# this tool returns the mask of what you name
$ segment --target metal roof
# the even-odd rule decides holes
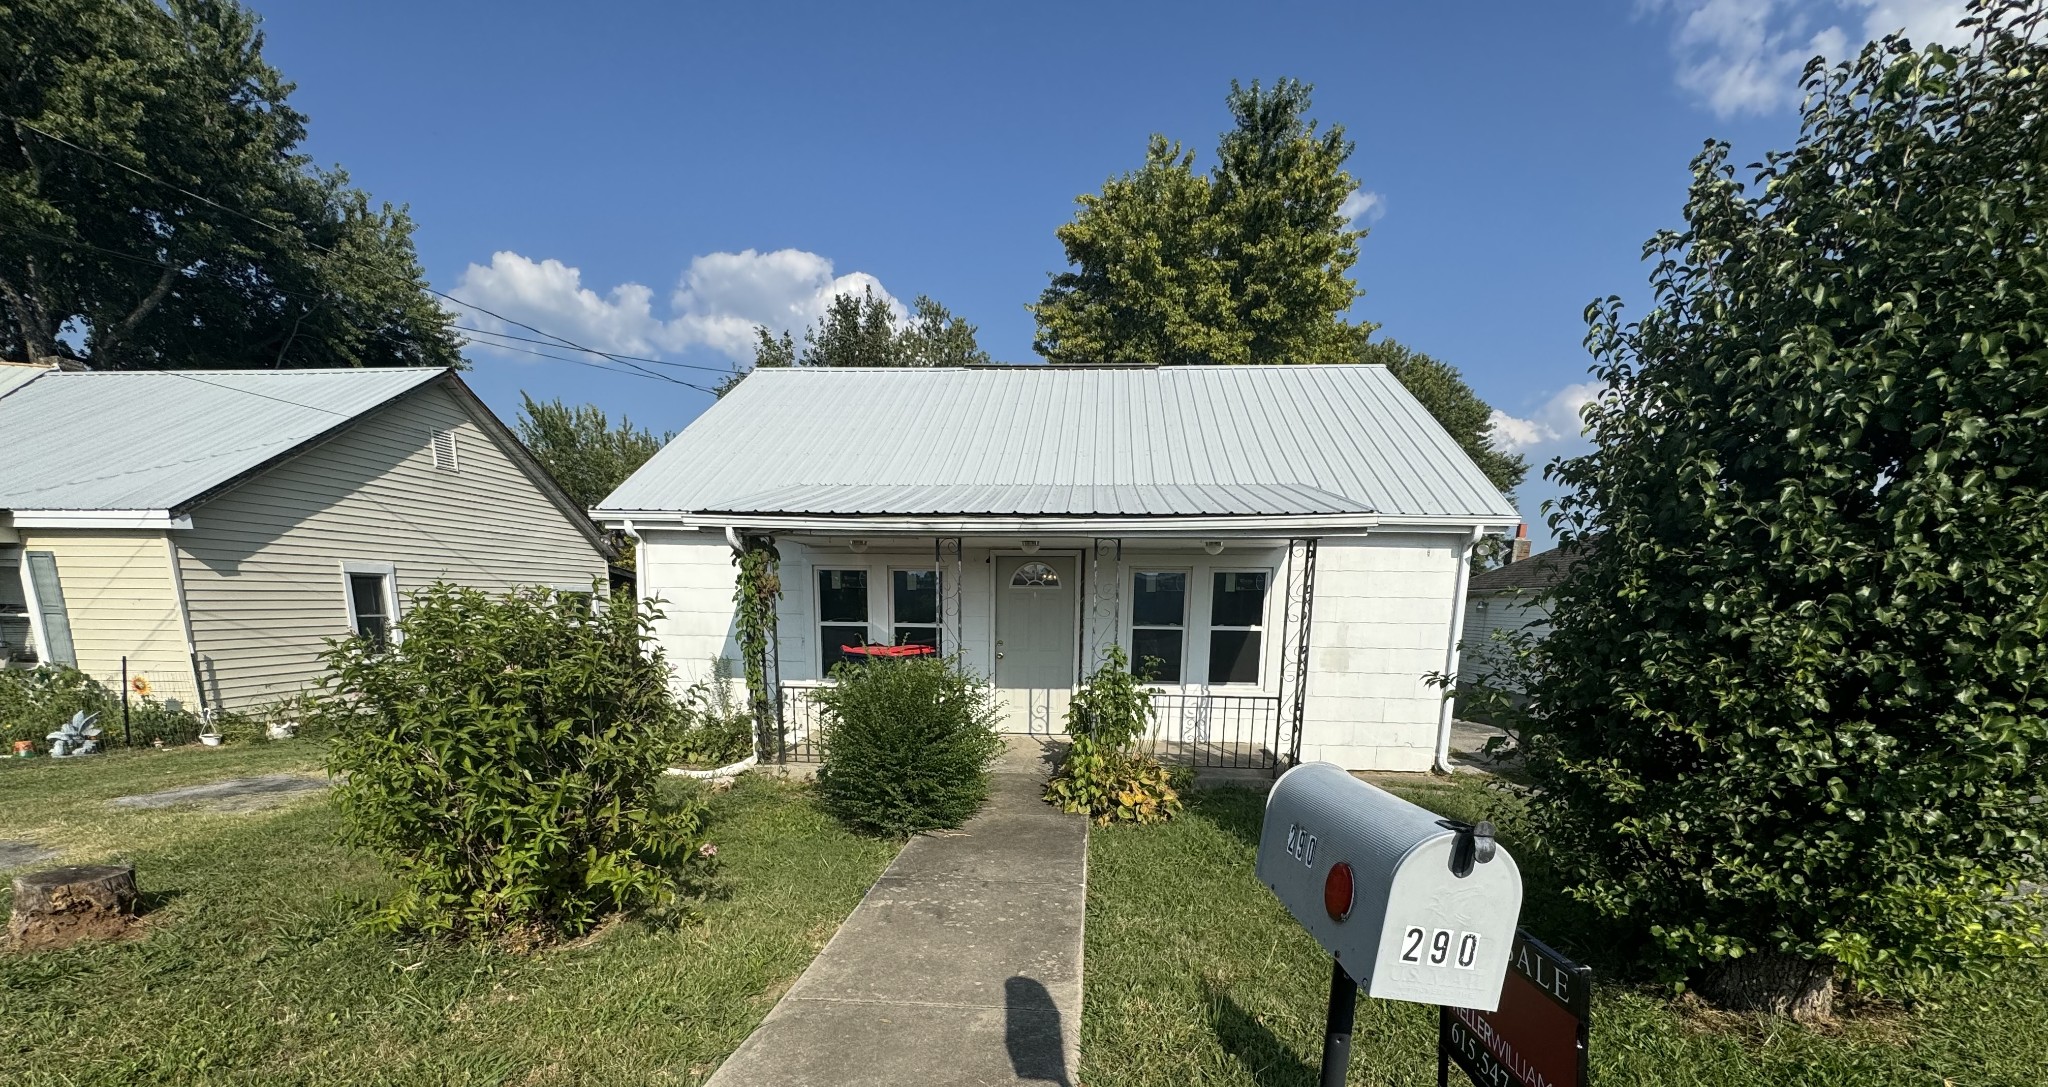
[[[321,436],[371,410],[448,372],[437,367],[264,371],[126,371],[45,373],[0,399],[0,510],[171,510]]]
[[[912,369],[784,368],[757,370],[694,422],[599,506],[601,516],[660,513],[817,515],[1208,516],[1346,514],[1511,521],[1518,515],[1444,430],[1384,367],[1370,365],[1113,368],[1034,366]]]

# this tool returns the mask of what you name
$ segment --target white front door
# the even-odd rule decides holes
[[[1076,679],[1077,570],[1074,557],[999,555],[994,557],[996,600],[995,685],[1003,708],[1003,731],[1046,735],[1063,734],[1067,707]]]

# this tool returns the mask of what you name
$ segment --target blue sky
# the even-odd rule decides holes
[[[345,167],[375,197],[412,206],[420,253],[436,288],[589,346],[722,370],[745,351],[755,323],[801,328],[834,291],[873,285],[904,302],[928,293],[979,327],[982,344],[1002,361],[1032,361],[1030,303],[1063,261],[1053,230],[1072,215],[1074,197],[1139,164],[1151,132],[1183,140],[1209,165],[1231,78],[1313,82],[1317,117],[1348,129],[1366,237],[1354,272],[1366,294],[1352,311],[1390,336],[1453,363],[1504,414],[1499,427],[1537,464],[1581,447],[1573,410],[1588,393],[1582,309],[1601,295],[1644,298],[1641,244],[1658,228],[1679,225],[1688,162],[1708,137],[1732,140],[1744,163],[1795,136],[1798,67],[1816,51],[1839,57],[1874,34],[1905,26],[1921,39],[1953,24],[1956,0],[1579,0],[1566,4],[1507,3],[870,5],[253,2],[265,18],[268,57],[299,87],[293,102],[311,117],[310,154]],[[472,345],[470,384],[510,421],[523,391],[595,404],[657,430],[682,428],[711,401],[685,386]],[[1518,497],[1540,539],[1540,502],[1555,492],[1534,471]],[[674,377],[709,385],[717,374],[670,368]]]

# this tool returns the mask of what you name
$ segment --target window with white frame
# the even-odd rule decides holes
[[[939,572],[931,569],[913,570],[891,570],[892,643],[899,645],[925,645],[941,652],[939,620]]]
[[[822,673],[828,675],[834,666],[848,658],[842,646],[867,644],[869,627],[868,572],[864,569],[819,569],[818,574],[817,608],[820,636]]]
[[[1184,570],[1141,570],[1133,573],[1130,650],[1133,675],[1148,682],[1175,684],[1182,682],[1189,573]]]
[[[1213,574],[1210,612],[1208,682],[1212,684],[1258,684],[1260,677],[1262,633],[1270,574],[1266,571],[1217,571]]]
[[[344,567],[348,613],[350,630],[380,650],[389,644],[396,619],[396,600],[393,582],[393,570],[388,567],[362,566]]]

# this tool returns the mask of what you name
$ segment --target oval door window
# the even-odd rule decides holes
[[[1036,588],[1041,587],[1059,587],[1058,573],[1048,565],[1042,562],[1030,562],[1022,565],[1014,573],[1011,582],[1012,587]]]

